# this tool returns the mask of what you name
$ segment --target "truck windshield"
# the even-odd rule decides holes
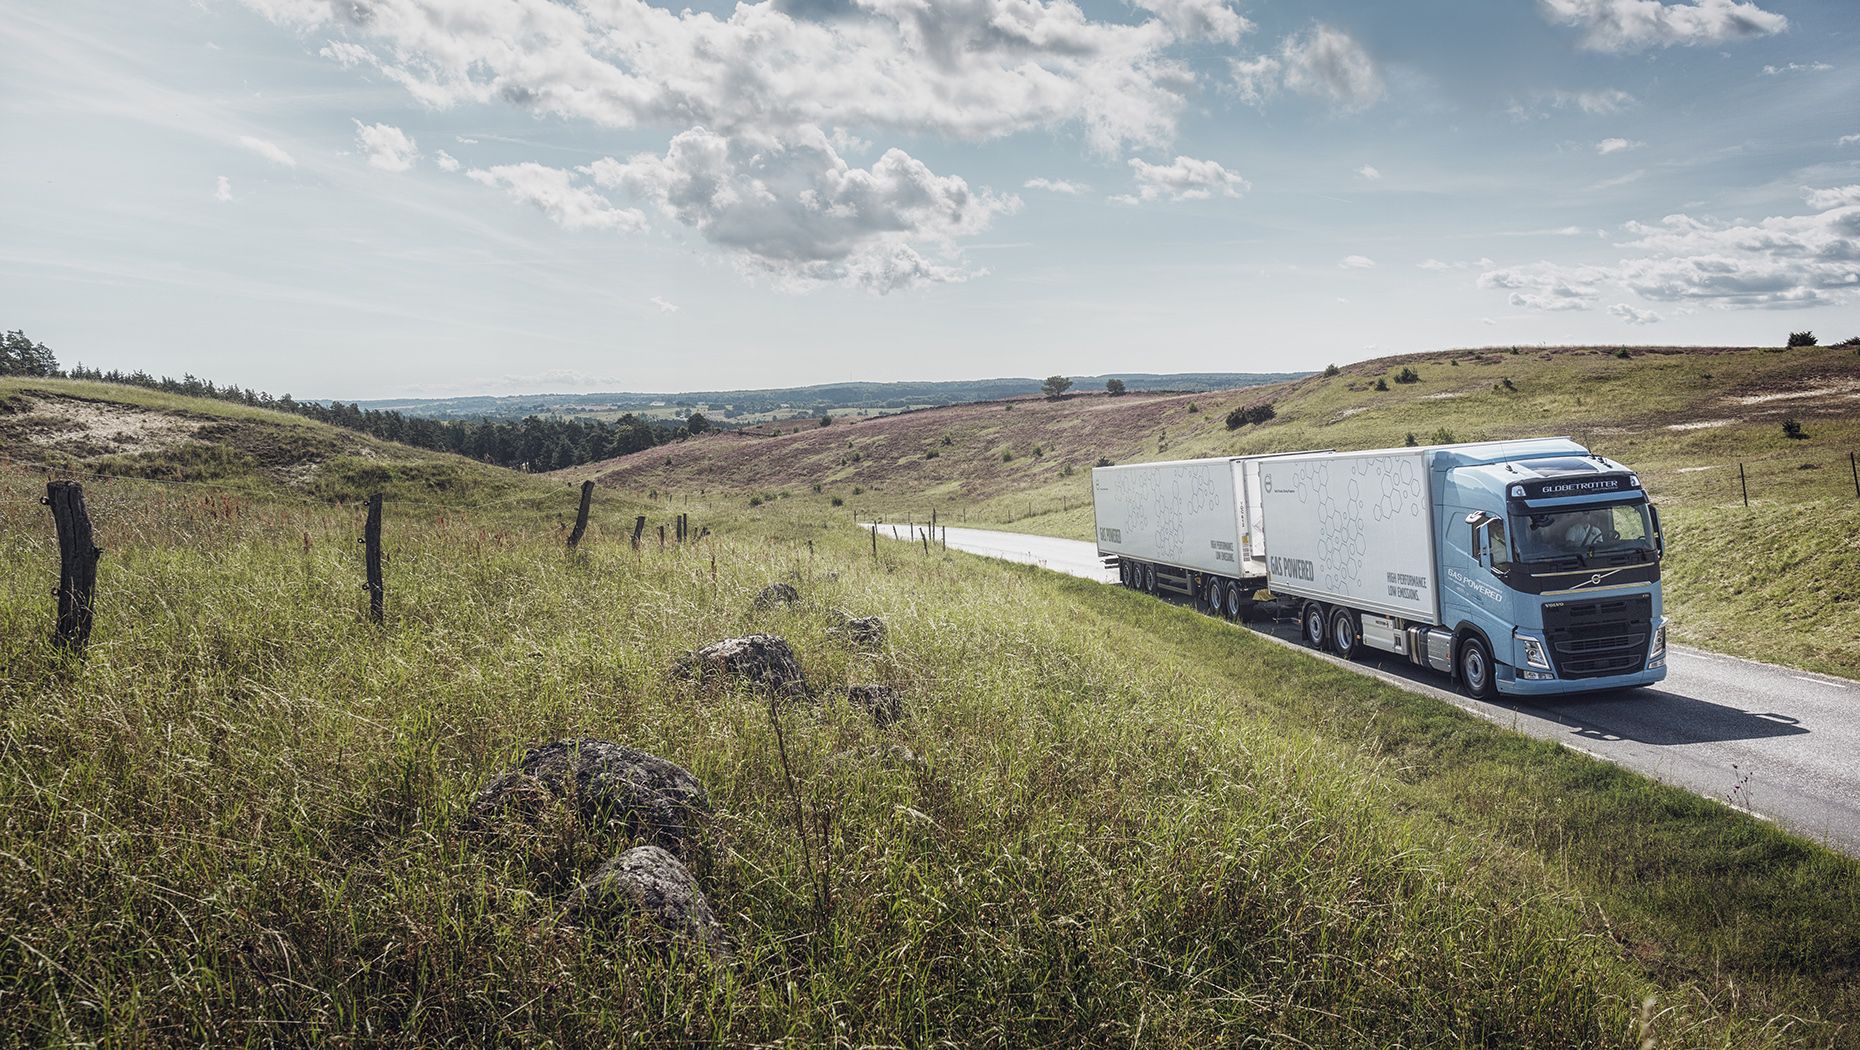
[[[1527,561],[1543,561],[1574,557],[1584,558],[1600,553],[1652,549],[1652,529],[1647,507],[1644,501],[1515,514],[1513,531],[1520,558]]]

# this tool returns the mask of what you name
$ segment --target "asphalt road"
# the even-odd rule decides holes
[[[1296,622],[1250,624],[1255,633],[1419,693],[1433,696],[1515,730],[1564,745],[1771,820],[1849,854],[1860,855],[1860,682],[1679,647],[1669,652],[1669,676],[1655,687],[1553,698],[1503,698],[1487,704],[1457,694],[1445,676],[1375,654],[1351,664],[1300,645]],[[1116,574],[1101,567],[1094,545],[1083,541],[963,528],[938,529],[936,541],[955,549],[1115,584]],[[880,536],[920,541],[909,526],[880,525]]]

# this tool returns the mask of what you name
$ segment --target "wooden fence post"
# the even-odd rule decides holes
[[[641,545],[642,537],[647,521],[645,514],[636,517],[635,527],[632,534],[631,543],[633,549],[638,550]]]
[[[1853,475],[1856,497],[1860,500],[1860,462],[1856,462],[1856,452],[1850,451],[1850,470]]]
[[[567,545],[571,550],[576,548],[585,532],[588,520],[592,495],[595,483],[591,480],[583,481],[577,517],[575,525],[567,540]]]
[[[1741,488],[1744,506],[1748,509],[1749,503],[1748,492],[1744,464],[1740,462],[1739,467],[1740,490]]]
[[[369,495],[363,541],[365,549],[365,563],[369,601],[369,619],[378,625],[384,621],[384,585],[382,573],[381,528],[383,493]]]
[[[666,538],[666,526],[662,524],[657,527],[659,546],[662,550],[665,546]]]
[[[871,525],[871,538],[872,554],[875,560],[878,561],[878,526],[876,522]]]
[[[97,561],[103,551],[94,544],[90,520],[85,505],[81,483],[49,482],[44,503],[51,508],[60,549],[60,580],[55,594],[59,602],[52,641],[57,647],[72,650],[81,656],[88,642],[93,620],[93,599]]]

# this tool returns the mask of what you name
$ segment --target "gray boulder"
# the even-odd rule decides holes
[[[650,938],[664,945],[681,939],[696,943],[714,956],[724,951],[723,928],[702,891],[684,864],[664,849],[651,845],[631,848],[603,864],[593,875],[576,888],[575,909],[582,921],[609,927],[636,925],[644,928]]]
[[[681,658],[674,669],[674,673],[706,683],[727,679],[742,680],[774,693],[803,697],[811,692],[794,651],[786,640],[776,635],[758,633],[713,643]]]
[[[470,808],[470,818],[475,825],[487,826],[502,818],[534,822],[556,799],[565,802],[589,828],[623,827],[628,836],[682,852],[693,846],[711,809],[703,785],[684,768],[646,752],[597,739],[559,740],[529,749],[515,770],[498,777],[480,791]]]
[[[848,701],[868,712],[878,727],[887,728],[902,719],[902,697],[896,689],[884,685],[865,684],[848,687]]]
[[[800,600],[800,595],[793,585],[783,582],[778,582],[765,587],[756,597],[753,604],[756,609],[764,611],[773,609],[779,606],[792,606]]]

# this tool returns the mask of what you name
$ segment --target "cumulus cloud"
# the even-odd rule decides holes
[[[284,167],[296,167],[296,161],[289,153],[274,143],[252,136],[243,136],[238,140],[241,146],[263,158]]]
[[[573,231],[589,230],[619,232],[638,231],[646,226],[645,216],[639,210],[619,208],[598,192],[578,181],[577,173],[529,162],[468,170],[467,177],[482,184],[502,189],[512,198],[536,207],[562,228]]]
[[[939,175],[901,149],[889,149],[869,169],[850,166],[818,128],[801,128],[785,140],[750,141],[697,127],[674,136],[665,155],[641,154],[624,161],[606,157],[583,169],[597,184],[643,202],[731,254],[747,270],[794,288],[835,282],[882,293],[919,284],[960,281],[972,276],[957,259],[956,239],[986,230],[996,216],[1019,208],[1019,198],[972,190],[961,177]]]
[[[1139,203],[1163,200],[1173,201],[1209,199],[1215,197],[1238,197],[1251,188],[1247,180],[1217,162],[1179,155],[1169,164],[1152,164],[1133,157],[1129,162],[1137,183],[1136,194],[1112,198],[1123,203]]]
[[[1656,48],[1710,44],[1750,39],[1782,32],[1789,26],[1786,17],[1741,0],[1697,0],[1691,3],[1671,3],[1658,0],[1539,0],[1540,11],[1553,23],[1581,30],[1583,48],[1606,52],[1630,52]]]
[[[1206,38],[1231,43],[1253,28],[1253,24],[1235,11],[1225,0],[1135,0],[1136,6],[1151,12],[1176,35],[1185,39]]]
[[[1373,166],[1366,164],[1357,170],[1356,174],[1360,177],[1368,181],[1378,181],[1383,177],[1381,172]]]
[[[1777,308],[1846,303],[1860,297],[1860,185],[1804,190],[1808,213],[1764,218],[1754,222],[1723,222],[1674,213],[1654,223],[1627,223],[1628,240],[1619,245],[1629,256],[1610,266],[1568,266],[1549,263],[1487,272],[1478,279],[1481,287],[1510,291],[1513,305],[1544,309],[1587,309],[1598,301],[1603,283],[1613,284],[1649,301],[1751,308]]]
[[[1860,133],[1841,136],[1837,142],[1837,146],[1845,147],[1846,146],[1860,143]]]
[[[216,200],[223,203],[231,202],[233,198],[231,180],[225,174],[217,177],[215,193],[214,195]]]
[[[355,119],[357,144],[371,166],[391,172],[404,172],[412,167],[420,155],[414,140],[399,128],[385,123],[367,124]]]
[[[1608,308],[1611,314],[1631,325],[1648,325],[1658,323],[1663,319],[1660,314],[1653,311],[1640,309],[1624,303],[1617,303]]]
[[[1600,141],[1595,145],[1596,153],[1606,155],[1642,148],[1646,144],[1640,141],[1617,137],[1611,137]]]
[[[1349,269],[1370,269],[1376,266],[1375,261],[1363,255],[1350,255],[1341,260],[1338,264],[1340,268]]]
[[[444,150],[437,150],[434,159],[435,164],[444,172],[457,172],[461,167],[461,162]]]
[[[1377,64],[1364,48],[1346,32],[1322,22],[1301,33],[1285,38],[1276,54],[1230,60],[1229,68],[1235,90],[1246,103],[1259,105],[1282,89],[1327,100],[1340,109],[1359,110],[1372,105],[1384,96],[1383,80]]]
[[[1089,191],[1090,186],[1060,179],[1034,178],[1026,181],[1023,185],[1024,189],[1042,191],[1067,195],[1078,195]]]

